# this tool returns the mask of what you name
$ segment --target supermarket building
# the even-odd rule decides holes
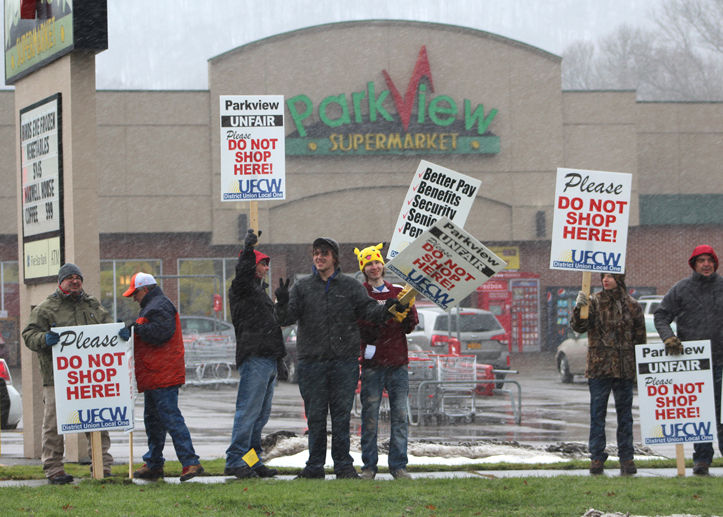
[[[323,25],[281,34],[233,49],[208,61],[208,91],[97,91],[98,180],[102,302],[120,318],[129,317],[137,308],[120,297],[132,273],[141,269],[165,278],[162,285],[184,314],[228,315],[225,302],[214,307],[213,294],[222,294],[232,279],[240,242],[249,222],[249,202],[221,202],[219,95],[284,95],[286,143],[286,200],[258,202],[261,249],[272,257],[272,285],[281,278],[310,272],[310,242],[319,235],[334,236],[342,245],[342,270],[357,271],[353,248],[389,241],[412,176],[421,160],[427,160],[483,181],[464,228],[508,259],[510,269],[466,303],[482,303],[503,317],[514,330],[512,349],[523,352],[552,349],[563,335],[571,296],[579,289],[581,274],[548,269],[556,169],[562,167],[632,173],[633,181],[627,260],[627,284],[639,294],[661,294],[690,271],[686,261],[694,245],[706,242],[723,251],[723,103],[638,102],[634,91],[562,91],[560,57],[516,41],[474,29],[430,23],[374,20]],[[17,347],[18,279],[24,276],[18,265],[17,198],[20,188],[14,150],[18,144],[13,91],[1,91],[0,138],[7,152],[0,155],[0,174],[11,187],[0,192],[0,256],[2,331],[6,341]]]

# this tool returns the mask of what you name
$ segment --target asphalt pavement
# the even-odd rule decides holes
[[[552,355],[547,353],[513,355],[512,367],[520,373],[507,376],[511,381],[507,386],[514,394],[520,386],[522,414],[516,416],[514,396],[499,394],[489,397],[478,397],[475,419],[441,419],[410,426],[409,433],[410,442],[465,444],[488,441],[540,448],[556,444],[587,444],[589,395],[583,378],[571,384],[561,384],[555,370]],[[236,388],[233,383],[202,386],[190,386],[183,389],[180,396],[180,405],[193,439],[197,454],[204,460],[224,457],[230,436],[235,406]],[[290,432],[302,437],[306,429],[301,397],[295,384],[279,383],[276,390],[271,418],[264,431],[265,435],[279,431]],[[414,473],[413,477],[475,477],[486,478],[566,475],[588,475],[587,470],[511,470],[499,471],[480,470],[438,473]],[[40,460],[23,458],[22,420],[18,430],[2,432],[0,436],[0,465],[40,465]],[[143,404],[140,396],[136,401],[133,462],[138,463],[147,448],[143,429]],[[111,452],[117,464],[128,463],[130,457],[129,434],[113,431]],[[676,469],[639,469],[638,477],[677,477]],[[615,442],[615,414],[611,400],[607,430],[609,442]],[[650,452],[668,458],[675,457],[675,448],[671,446],[654,447]],[[189,482],[224,482],[235,478],[220,476],[203,476]],[[388,421],[380,420],[379,442],[388,439]],[[360,435],[360,421],[357,415],[352,417],[352,438]],[[164,454],[168,460],[176,460],[169,438]],[[13,372],[16,388],[20,387],[20,373]],[[723,469],[713,468],[711,475],[723,476]],[[619,475],[617,469],[607,469],[605,475]],[[686,457],[692,455],[692,446],[686,444]],[[635,425],[635,441],[639,442],[639,426]],[[638,421],[637,404],[634,400],[634,420]],[[30,486],[46,483],[41,480],[27,482]],[[380,474],[377,479],[392,478],[387,474]],[[0,486],[15,486],[9,482],[0,482]],[[168,478],[166,482],[176,482],[178,478]],[[294,476],[279,476],[279,479],[290,479]]]

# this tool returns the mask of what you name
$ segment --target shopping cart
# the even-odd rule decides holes
[[[204,335],[192,334],[184,337],[185,363],[187,371],[191,372],[186,381],[186,385],[227,384],[237,383],[237,378],[233,375],[235,360],[235,341],[230,336],[214,335]]]
[[[477,368],[475,355],[455,355],[447,354],[436,356],[437,378],[439,382],[436,386],[437,407],[439,415],[446,419],[453,418],[473,418],[475,411],[475,392],[477,385]]]

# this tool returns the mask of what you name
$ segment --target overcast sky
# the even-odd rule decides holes
[[[651,10],[660,5],[660,0],[335,0],[108,0],[109,48],[97,56],[97,88],[102,89],[208,89],[207,59],[244,44],[279,33],[320,24],[341,21],[371,19],[401,19],[437,22],[469,27],[494,33],[518,40],[559,55],[569,43],[583,39],[595,41],[624,23],[646,27]]]

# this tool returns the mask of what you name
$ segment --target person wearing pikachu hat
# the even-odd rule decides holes
[[[408,432],[407,401],[409,388],[407,367],[408,361],[408,352],[406,335],[412,331],[419,322],[413,299],[407,309],[381,325],[365,321],[359,321],[361,337],[362,368],[361,379],[362,429],[361,443],[363,467],[361,477],[365,479],[373,479],[377,471],[378,454],[377,443],[379,412],[383,389],[387,390],[390,406],[390,423],[391,427],[388,463],[390,472],[395,479],[411,477],[407,471],[407,442]],[[401,297],[403,289],[384,280],[385,266],[381,253],[383,243],[361,249],[355,248],[359,266],[365,278],[364,285],[370,296],[382,304],[388,299]]]

